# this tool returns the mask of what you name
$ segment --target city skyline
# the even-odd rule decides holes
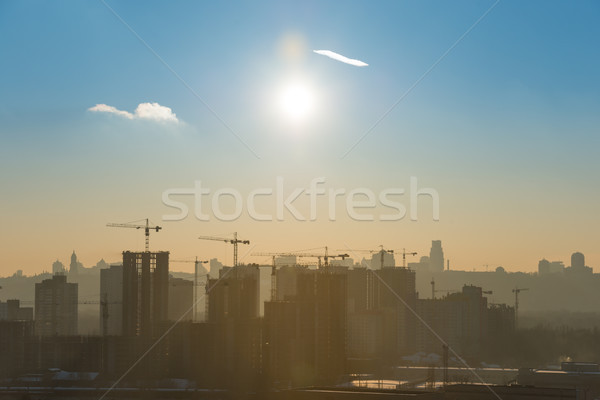
[[[315,256],[305,261],[298,261],[300,265],[310,265],[317,267],[319,263],[316,254],[320,254],[321,262],[325,255],[325,247],[327,247],[330,257],[345,250],[352,254],[346,254],[347,259],[362,267],[369,266],[372,261],[380,266],[379,255],[382,250],[382,244],[367,250],[356,250],[350,247],[338,249],[337,253],[328,246],[305,249],[296,249],[271,253],[280,255],[281,259],[310,250]],[[441,258],[444,263],[443,269],[439,267],[431,267],[432,272],[452,271],[477,272],[493,272],[500,267],[507,272],[540,273],[540,263],[552,264],[564,268],[573,266],[572,261],[575,254],[583,255],[578,250],[566,256],[559,258],[542,257],[537,260],[534,267],[526,270],[493,264],[478,265],[470,268],[452,263],[449,258]],[[216,260],[220,265],[232,266],[232,249],[228,246],[222,246],[227,250],[222,253],[223,257],[199,257],[195,256],[183,257],[175,256],[173,272],[194,273],[193,263],[196,258],[205,262]],[[19,268],[9,271],[0,277],[9,277],[15,274],[20,273],[26,276],[32,276],[41,274],[64,275],[72,276],[72,268],[66,267],[59,256],[38,270],[30,271]],[[84,264],[77,258],[78,268],[90,269],[94,268],[107,269],[111,266],[122,265],[120,258],[124,252],[143,251],[143,248],[132,250],[123,250],[119,255],[109,259],[103,258]],[[272,256],[258,251],[241,251],[239,265],[249,265],[253,264],[266,265],[272,265]],[[385,253],[386,259],[394,260],[394,265],[388,264],[387,260],[385,266],[403,267],[402,249],[383,246]],[[429,251],[413,252],[406,249],[405,262],[410,269],[412,264],[419,264],[424,256],[430,263],[431,247]],[[592,269],[593,273],[599,273],[587,260],[587,254],[584,267]],[[76,251],[72,250],[71,260]],[[160,252],[165,250],[151,250]],[[251,250],[257,250],[253,246]],[[553,273],[558,271],[552,269]],[[441,242],[435,240],[431,242]]]
[[[165,229],[150,236],[151,251],[169,250],[176,258],[216,258],[231,265],[231,246],[197,240],[197,236],[237,233],[252,243],[244,251],[287,251],[328,246],[332,248],[404,248],[427,256],[431,240],[441,240],[450,266],[466,270],[502,267],[509,271],[536,272],[539,259],[569,261],[570,254],[582,251],[590,268],[600,266],[598,242],[600,162],[595,154],[599,144],[600,58],[594,50],[600,33],[598,4],[589,0],[573,6],[555,1],[541,3],[495,2],[346,4],[343,8],[335,2],[279,3],[240,3],[230,8],[220,4],[138,4],[106,2],[52,4],[7,2],[0,4],[0,38],[6,62],[0,66],[0,157],[3,215],[0,275],[6,276],[21,268],[27,275],[49,270],[57,257],[66,265],[73,248],[87,267],[100,260],[118,261],[123,250],[142,251],[145,242],[141,232],[105,228],[106,223],[119,223],[148,218]],[[275,187],[279,176],[286,181],[286,197],[294,187],[308,188],[312,179],[326,177],[324,188],[367,188],[377,194],[388,188],[405,188],[405,195],[395,198],[407,208],[407,215],[399,221],[358,221],[345,214],[330,222],[325,198],[319,198],[316,221],[298,221],[287,210],[282,221],[255,221],[245,211],[236,221],[200,221],[192,214],[180,221],[163,220],[175,211],[163,202],[164,191],[193,187],[198,180],[211,189],[234,188],[245,198],[255,189]],[[439,194],[440,218],[434,222],[430,198],[419,198],[419,221],[409,219],[410,177],[418,178],[419,188],[433,188]],[[369,64],[359,67],[314,53],[323,49]],[[308,216],[307,196],[297,202],[300,211]],[[267,200],[260,212],[271,211],[274,199]],[[390,211],[379,204],[373,209],[376,215]],[[290,92],[304,103],[286,102]],[[223,209],[231,211],[231,203],[223,201]],[[242,262],[261,262],[248,256]],[[182,200],[192,209],[192,199]]]

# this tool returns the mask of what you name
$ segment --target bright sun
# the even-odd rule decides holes
[[[314,107],[314,95],[308,85],[298,82],[287,84],[280,93],[279,104],[281,110],[286,117],[294,122],[298,122],[306,119],[311,113]]]

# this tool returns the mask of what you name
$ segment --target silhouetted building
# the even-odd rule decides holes
[[[100,270],[100,332],[104,335],[123,335],[123,265],[113,265],[108,268]]]
[[[5,302],[0,301],[0,320],[16,321],[18,320],[29,321],[33,321],[33,307],[20,307],[20,300],[12,299],[14,300],[8,300]]]
[[[574,252],[571,257],[571,267],[566,269],[566,272],[570,273],[583,274],[587,274],[591,275],[593,272],[592,268],[585,265],[585,256],[579,252]]]
[[[430,264],[430,271],[435,272],[444,270],[444,256],[441,241],[439,240],[433,240],[429,258]]]
[[[47,370],[53,368],[57,368],[65,371],[82,372],[100,371],[102,364],[102,353],[103,339],[99,336],[75,336],[45,336],[34,338],[29,345],[35,347],[36,356],[35,367],[38,370]],[[53,384],[60,385],[60,378],[59,381]],[[73,385],[72,381],[69,385]]]
[[[207,283],[207,301],[208,305],[207,322],[220,322],[227,318],[246,319],[259,317],[260,304],[259,303],[259,286],[260,282],[259,269],[254,266],[241,265],[236,267],[224,267],[219,272],[219,279],[208,278]]]
[[[538,262],[538,274],[540,275],[549,274],[550,272],[550,263],[548,260],[544,259],[543,259]]]
[[[259,268],[255,265],[241,265],[234,267],[224,267],[219,272],[219,279],[209,278],[206,285],[207,299],[207,319],[208,323],[214,331],[213,341],[211,345],[218,356],[215,361],[213,368],[226,385],[234,385],[239,388],[248,386],[255,382],[260,366],[261,322],[259,317],[260,281]]]
[[[414,336],[415,322],[414,317],[410,309],[414,309],[416,300],[416,275],[413,269],[398,267],[385,267],[379,270],[356,267],[347,271],[348,324],[347,331],[348,351],[352,358],[371,359],[376,359],[390,365],[398,361],[401,355],[408,354],[414,347]],[[373,343],[366,342],[373,339]]]
[[[73,282],[77,280],[79,273],[80,268],[82,268],[82,264],[78,261],[75,251],[73,251],[69,268],[69,280]]]
[[[367,268],[361,267],[359,268],[355,267],[347,271],[347,291],[348,293],[347,308],[349,314],[355,313],[359,313],[373,309],[373,274],[371,270]]]
[[[463,321],[463,339],[465,343],[463,347],[464,354],[469,355],[475,355],[479,353],[483,337],[486,333],[487,321],[487,298],[483,296],[482,288],[472,285],[464,285],[462,289],[462,293],[452,293],[446,297],[451,300],[464,301],[465,311],[465,318]]]
[[[578,252],[576,252],[571,255],[571,267],[577,268],[581,268],[585,267],[585,257],[582,253]]]
[[[194,286],[194,282],[180,278],[169,277],[169,294],[168,319],[171,321],[178,321],[181,317],[181,321],[191,321],[193,318],[193,310],[194,296],[193,292]]]
[[[122,322],[123,334],[132,336],[139,335],[151,335],[156,324],[168,320],[168,293],[169,271],[169,252],[133,252],[125,251],[123,255],[123,293]]]
[[[407,267],[416,271],[417,272],[428,272],[430,267],[430,258],[427,256],[422,256],[419,261],[420,262],[408,262]]]
[[[65,275],[54,275],[51,279],[47,279],[35,284],[35,331],[37,335],[47,336],[58,335],[77,335],[78,311],[78,285],[75,283],[68,283]]]
[[[29,345],[34,334],[34,322],[32,321],[0,320],[0,377],[2,378],[27,372],[32,369],[34,356],[33,351],[35,347]]]
[[[416,310],[423,322],[419,321],[416,326],[416,350],[429,354],[433,353],[441,355],[443,351],[441,338],[454,350],[460,355],[464,345],[463,336],[463,323],[465,308],[462,302],[435,298],[437,299],[418,299]]]
[[[563,273],[565,271],[565,267],[562,261],[553,261],[551,262],[545,259],[541,259],[538,264],[538,273],[539,275]]]
[[[414,347],[414,337],[415,319],[410,309],[414,309],[416,305],[416,275],[414,270],[401,267],[385,267],[378,271],[372,271],[372,292],[373,304],[372,309],[383,314],[383,332],[384,352],[383,357],[386,362],[394,363],[403,355],[409,354]]]
[[[296,268],[296,294],[283,300],[265,302],[264,337],[263,342],[265,370],[269,380],[284,386],[290,384],[295,385],[334,384],[346,370],[346,345],[347,277],[345,272],[335,272],[327,268],[312,270]]]
[[[347,338],[348,358],[380,360],[385,350],[383,340],[383,330],[384,322],[382,313],[375,311],[361,311],[348,314]]]
[[[514,308],[505,304],[490,304],[487,309],[486,328],[486,335],[493,338],[498,337],[508,337],[514,333],[515,329],[515,312]]]
[[[275,293],[275,298],[278,300],[287,300],[296,296],[297,292],[297,281],[298,275],[309,271],[308,267],[304,266],[297,266],[285,265],[287,266],[277,267],[275,274],[275,284],[276,288]]]
[[[378,270],[384,267],[395,267],[395,259],[393,253],[386,251],[382,249],[378,252],[372,255],[370,263],[370,268],[374,270]]]
[[[223,263],[219,262],[217,258],[212,258],[214,259],[210,259],[209,266],[209,274],[210,278],[216,278],[219,276],[219,272],[222,267],[223,269]]]
[[[66,269],[63,263],[58,260],[56,260],[52,265],[52,273],[53,275],[62,274],[66,274]]]
[[[477,356],[480,352],[483,344],[494,345],[493,338],[506,337],[514,333],[514,308],[506,305],[492,305],[488,307],[487,300],[481,288],[473,285],[464,285],[461,293],[452,293],[441,299],[418,299],[417,304],[417,312],[424,322],[417,322],[417,350],[429,353],[442,354],[442,339],[455,351],[462,356],[469,357]]]

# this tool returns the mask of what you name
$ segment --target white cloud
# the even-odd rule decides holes
[[[368,64],[362,61],[348,58],[342,55],[329,50],[313,50],[315,53],[326,56],[335,60],[351,65],[361,67],[368,66]]]
[[[129,119],[133,119],[134,115],[126,111],[119,110],[113,106],[109,106],[105,104],[98,104],[88,109],[89,111],[98,112],[106,112],[115,114]]]
[[[140,103],[133,114],[127,111],[120,110],[115,107],[104,104],[97,104],[94,106],[89,108],[88,111],[97,112],[103,112],[110,113],[129,119],[140,119],[161,122],[179,122],[179,121],[175,113],[173,113],[171,108],[155,103],[144,103]]]

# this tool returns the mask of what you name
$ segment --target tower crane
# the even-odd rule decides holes
[[[402,249],[403,265],[401,266],[406,267],[406,255],[415,256],[417,255],[417,252],[406,252],[405,248]]]
[[[322,265],[321,260],[323,259],[324,263],[323,264],[324,267],[329,267],[329,258],[341,258],[342,260],[350,256],[347,254],[340,254],[330,255],[328,252],[328,247],[324,247],[324,254],[312,253],[291,252],[269,253],[253,253],[252,256],[268,256],[273,257],[273,263],[276,256],[293,256],[301,258],[318,258],[318,267],[320,268]]]
[[[321,257],[324,257],[325,267],[329,267],[329,258],[338,258],[344,259],[350,256],[347,254],[329,255],[327,246],[325,249],[325,254],[296,253],[292,252],[284,253],[283,252],[277,253],[261,253],[263,252],[252,253],[252,256],[267,256],[272,258],[271,286],[271,298],[274,302],[277,298],[277,293],[276,289],[277,285],[276,278],[276,257],[281,256],[293,256],[302,258],[305,257],[313,257],[318,258],[318,267],[321,268]]]
[[[435,281],[433,277],[430,283],[431,284],[432,292],[432,299],[435,299],[435,293],[445,293],[449,294],[458,292],[456,290],[446,289],[435,289]]]
[[[515,293],[515,330],[518,326],[518,317],[519,299],[519,294],[520,292],[529,290],[529,288],[522,288],[514,287],[516,288],[511,291],[514,293]]]
[[[145,235],[145,251],[149,253],[149,238],[150,230],[155,230],[157,233],[163,227],[157,226],[150,226],[149,219],[145,218],[145,224],[141,225],[142,224],[126,223],[109,223],[105,226],[109,227],[128,228],[140,229],[144,229]],[[135,222],[140,222],[138,221],[132,221]],[[142,221],[144,220],[139,220]]]
[[[218,237],[208,236],[201,236],[197,238],[203,240],[208,240],[221,241],[232,244],[234,252],[233,253],[233,265],[235,268],[238,264],[237,259],[238,261],[238,244],[250,244],[250,240],[240,240],[237,236],[237,232],[233,232],[233,238]]]
[[[200,277],[198,274],[199,266],[204,263],[208,263],[207,260],[200,261],[197,256],[195,260],[170,260],[170,262],[175,263],[194,263],[194,275],[193,298],[193,320],[195,321],[197,317],[197,313],[198,291],[198,285],[199,287],[198,278]],[[206,276],[205,274],[201,276]]]

